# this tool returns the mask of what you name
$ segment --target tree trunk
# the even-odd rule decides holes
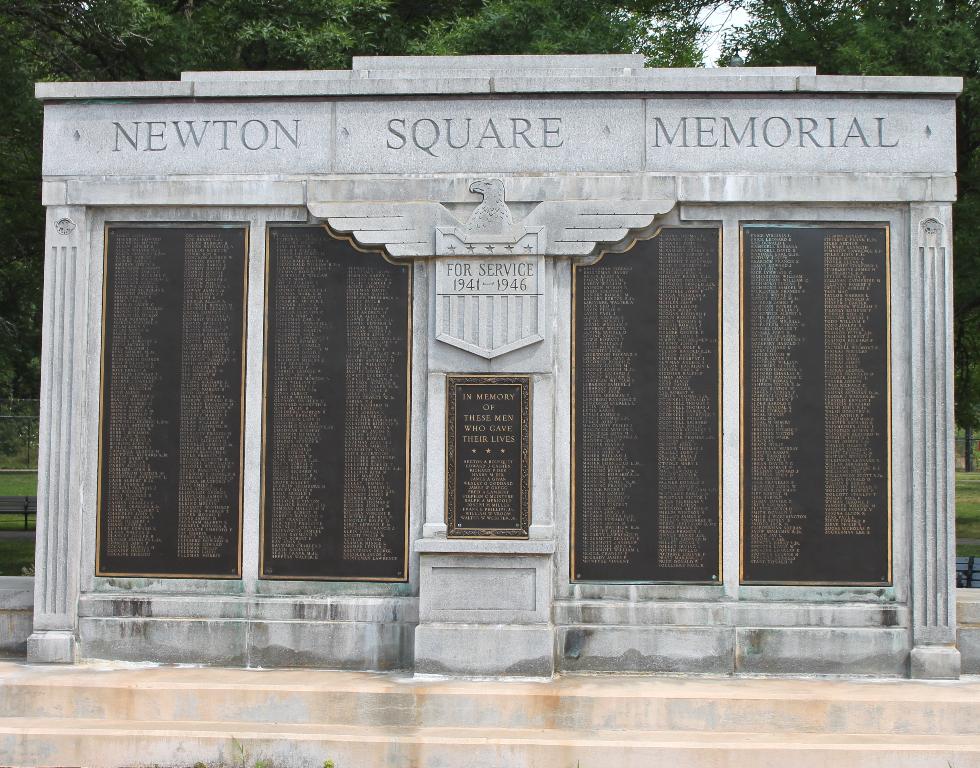
[[[974,471],[973,462],[973,432],[972,427],[967,427],[965,430],[965,454],[965,471],[970,472]]]

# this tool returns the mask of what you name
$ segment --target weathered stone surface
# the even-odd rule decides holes
[[[34,581],[33,577],[0,577],[0,656],[22,656],[26,655],[27,639],[31,633],[33,620],[33,587]]]
[[[646,112],[646,168],[651,171],[706,172],[789,172],[854,173],[927,169],[938,173],[955,171],[955,107],[950,100],[854,99],[809,99],[794,101],[744,97],[736,103],[709,99],[649,99]]]
[[[43,174],[47,176],[89,175],[133,176],[193,173],[216,174],[247,174],[322,173],[329,170],[331,105],[327,103],[198,103],[186,104],[121,103],[80,105],[71,103],[45,106]]]
[[[374,101],[338,103],[336,118],[336,171],[348,173],[489,172],[594,171],[620,171],[639,170],[642,160],[643,111],[641,102],[599,99],[556,101],[538,99],[514,101],[466,100],[437,104],[427,101]]]
[[[254,621],[250,623],[247,644],[248,665],[263,668],[286,667],[310,667],[323,669],[384,670],[411,669],[413,662],[413,641],[415,626],[398,622],[384,623],[378,622]]]
[[[472,681],[407,678],[402,676],[302,670],[247,670],[135,667],[101,663],[73,669],[0,664],[0,762],[11,765],[59,766],[84,764],[97,768],[134,765],[187,766],[198,760],[213,763],[241,762],[241,744],[250,763],[268,759],[282,765],[321,766],[326,759],[353,766],[438,765],[450,768],[493,768],[502,764],[540,768],[580,761],[584,765],[612,764],[629,768],[720,765],[784,766],[862,768],[875,764],[915,768],[938,765],[973,765],[980,738],[975,709],[979,690],[975,680],[938,684],[910,681],[878,681],[687,678],[610,675],[569,675],[548,681]]]
[[[466,624],[515,624],[546,623],[550,621],[551,592],[549,566],[550,556],[522,554],[519,549],[513,548],[508,552],[495,555],[466,553],[450,554],[424,553],[421,560],[420,602],[419,617],[421,622],[458,622]]]
[[[957,646],[960,652],[963,674],[975,675],[980,674],[980,589],[958,589],[957,594]]]
[[[798,627],[762,628],[738,627],[735,634],[735,672],[771,674],[809,674],[903,676],[907,673],[908,657],[908,639],[906,629],[843,629]]]
[[[113,659],[134,662],[209,664],[223,666],[247,666],[246,639],[247,622],[243,620],[216,620],[206,619],[190,621],[144,618],[94,618],[80,617],[78,629],[81,656],[92,659]]]
[[[551,668],[734,672],[952,676],[955,670],[948,432],[949,392],[950,202],[955,198],[953,100],[961,85],[957,78],[844,78],[820,76],[810,67],[718,70],[645,70],[637,56],[590,57],[363,58],[346,72],[188,73],[177,83],[38,85],[47,110],[43,198],[48,214],[42,390],[41,504],[32,660],[69,661],[81,656],[217,664],[284,664],[401,669],[457,674],[550,674]],[[409,581],[404,585],[260,580],[258,554],[263,429],[266,231],[269,223],[320,221],[363,248],[397,259],[450,255],[447,244],[498,245],[493,239],[469,241],[466,224],[481,201],[471,187],[479,179],[500,179],[513,226],[536,236],[544,261],[539,339],[488,358],[437,340],[439,283],[432,260],[415,258],[413,279]],[[876,587],[740,585],[740,226],[746,221],[888,224],[890,241],[892,415],[892,583]],[[569,583],[571,265],[652,235],[659,226],[721,227],[722,580],[719,585]],[[93,575],[97,489],[104,225],[116,221],[246,223],[249,229],[241,580],[102,579]],[[532,473],[529,542],[445,542],[445,376],[460,373],[528,374],[532,381]],[[969,621],[958,634],[965,670],[978,663],[973,625]]]
[[[911,649],[909,676],[914,679],[954,680],[959,678],[961,671],[961,655],[959,649],[953,646],[918,646]]]
[[[471,70],[492,71],[515,70],[521,71],[545,69],[566,70],[574,69],[601,70],[643,69],[645,62],[643,55],[629,54],[584,54],[578,55],[476,55],[447,57],[443,56],[353,56],[351,71],[417,71],[421,72]]]
[[[814,67],[751,67],[702,69],[644,68],[642,57],[632,55],[563,56],[355,57],[352,71],[184,72],[179,83],[38,83],[36,90],[38,98],[59,99],[195,97],[348,95],[447,94],[488,94],[570,92],[621,92],[704,93],[714,91],[747,92],[906,94],[957,94],[963,81],[953,77],[878,77],[817,75]]]
[[[423,623],[416,628],[414,668],[416,675],[447,675],[513,677],[551,677],[554,672],[554,630],[548,625],[458,624]]]
[[[734,631],[731,627],[629,626],[590,625],[586,626],[563,626],[558,631],[558,668],[565,672],[581,671],[598,672],[620,671],[731,674],[734,669]]]

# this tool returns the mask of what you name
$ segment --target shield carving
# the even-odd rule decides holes
[[[543,252],[544,228],[515,225],[504,198],[504,185],[501,179],[479,179],[470,184],[470,190],[483,195],[483,201],[473,212],[463,227],[436,227],[435,247],[436,251],[436,339],[489,359],[543,340],[545,331],[544,317],[546,284]]]

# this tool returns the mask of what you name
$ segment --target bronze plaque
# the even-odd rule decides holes
[[[235,578],[241,575],[243,412],[247,230],[241,226],[111,226],[105,231],[102,370],[96,576],[129,576]]]
[[[530,518],[530,376],[450,375],[447,379],[447,528],[449,537],[522,539],[528,537]]]
[[[743,380],[741,577],[743,583],[883,585],[891,582],[888,265],[888,228],[863,226],[750,225],[742,229]]]
[[[324,227],[274,226],[269,228],[267,248],[265,393],[260,562],[261,578],[318,580],[406,581],[408,577],[408,504],[411,307],[411,265],[391,263],[380,254],[359,252],[347,241],[333,238]]]
[[[573,404],[571,581],[720,583],[720,350],[719,341],[720,229],[670,226],[624,253],[604,254],[596,264],[573,266]]]

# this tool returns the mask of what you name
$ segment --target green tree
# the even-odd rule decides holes
[[[866,75],[951,75],[964,77],[964,89],[957,106],[958,200],[954,207],[954,335],[956,407],[956,424],[969,429],[980,427],[980,119],[980,3],[973,0],[748,0],[743,4],[752,18],[749,24],[727,35],[721,59],[727,61],[740,52],[748,65],[815,65],[822,74]]]
[[[327,0],[0,0],[0,70],[5,74],[0,96],[0,246],[0,397],[36,397],[39,389],[40,324],[44,217],[40,204],[41,109],[32,96],[35,80],[118,80],[175,79],[184,70],[221,69],[324,69],[349,68],[352,55],[642,52],[656,66],[698,65],[703,12],[717,3],[702,0]]]
[[[0,89],[0,112],[4,117],[0,122],[0,397],[36,397],[39,377],[40,313],[43,260],[43,212],[40,208],[40,146],[41,114],[33,100],[33,81],[37,73],[30,58],[22,55],[22,45],[7,34],[9,28],[0,20],[0,68],[4,73],[4,87]]]

